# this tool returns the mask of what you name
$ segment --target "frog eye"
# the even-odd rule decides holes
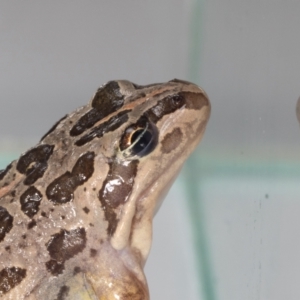
[[[155,125],[149,121],[146,117],[141,117],[138,122],[127,127],[121,139],[120,144],[120,149],[125,157],[136,156],[142,157],[148,154],[153,151],[157,144],[158,140],[158,131]]]

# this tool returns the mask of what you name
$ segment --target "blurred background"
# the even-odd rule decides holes
[[[300,0],[223,1],[219,0],[201,1],[192,0],[138,1],[28,1],[0,1],[0,170],[36,142],[62,116],[87,102],[100,85],[111,79],[127,79],[140,84],[166,81],[177,78],[193,81],[205,89],[212,102],[212,115],[204,138],[173,187],[154,221],[154,239],[151,254],[145,266],[152,299],[159,300],[170,299],[209,300],[300,299],[300,217],[299,189],[300,169],[300,130],[295,111],[296,103],[300,93],[300,35]]]

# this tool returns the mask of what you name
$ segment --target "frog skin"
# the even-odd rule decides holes
[[[88,104],[63,117],[45,134],[37,145],[26,152],[0,172],[0,298],[18,300],[38,299],[57,300],[126,300],[149,299],[149,291],[143,269],[150,250],[152,235],[152,219],[183,164],[202,138],[210,113],[210,103],[204,91],[193,83],[175,79],[168,82],[142,86],[123,80],[111,81],[100,87]]]

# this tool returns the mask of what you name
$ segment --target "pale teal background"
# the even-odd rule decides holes
[[[64,114],[87,102],[99,85],[111,79],[128,79],[140,84],[165,81],[175,78],[192,80],[206,90],[212,102],[212,115],[203,141],[165,201],[154,222],[154,243],[146,268],[152,299],[227,300],[281,299],[300,300],[300,287],[297,280],[300,276],[300,217],[299,191],[300,168],[300,130],[295,113],[296,102],[300,94],[300,41],[299,37],[300,19],[300,2],[296,0],[226,1],[216,0],[204,1],[180,0],[152,1],[61,1],[41,2],[29,0],[0,2],[0,168],[31,146]]]

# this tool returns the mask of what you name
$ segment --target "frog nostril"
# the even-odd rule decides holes
[[[185,102],[185,98],[181,95],[174,95],[172,98],[172,105],[177,108],[178,108],[184,105]]]

